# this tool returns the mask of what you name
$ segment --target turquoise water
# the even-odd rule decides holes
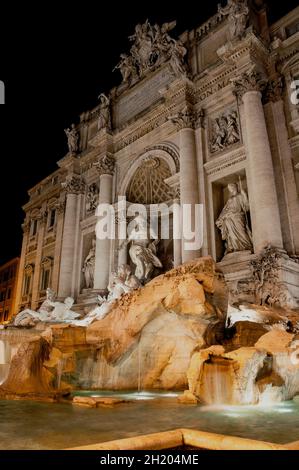
[[[133,402],[117,406],[113,408],[101,408],[95,409],[81,408],[68,403],[49,404],[24,401],[10,401],[0,400],[0,449],[61,449],[150,433],[185,427],[198,429],[206,431],[264,440],[279,443],[285,443],[299,440],[299,402],[288,402],[267,408],[249,406],[245,407],[222,407],[215,408],[190,405],[181,405],[176,402],[175,394],[129,393],[114,394],[110,392],[101,393],[93,392],[81,392],[80,395],[111,396],[115,395],[133,399]]]

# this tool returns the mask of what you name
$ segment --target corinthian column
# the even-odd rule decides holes
[[[107,239],[99,239],[97,236],[96,243],[96,255],[95,262],[94,285],[94,289],[99,290],[106,290],[109,282],[110,260],[110,252],[111,240]],[[113,157],[109,156],[105,156],[100,161],[95,164],[100,176],[100,185],[99,204],[112,204],[112,193],[113,177],[115,165],[115,161]]]
[[[191,227],[188,227],[190,231],[196,229],[195,224],[195,205],[199,203],[198,175],[197,170],[195,133],[194,130],[197,126],[199,115],[188,107],[187,106],[175,116],[170,117],[170,119],[176,126],[180,133],[180,192],[181,206],[183,211],[184,206],[191,208]],[[187,262],[200,256],[200,249],[187,249],[186,244],[193,241],[187,239],[183,232],[182,241],[182,262]],[[183,230],[186,230],[186,217],[183,221]]]
[[[62,239],[61,257],[58,296],[61,297],[74,296],[74,268],[78,255],[76,248],[78,240],[77,233],[80,221],[80,199],[85,190],[85,184],[82,178],[78,175],[69,175],[66,180],[62,185],[66,192],[67,193],[65,210],[64,225]]]
[[[248,162],[247,166],[249,179],[249,198],[250,202],[253,236],[254,252],[258,253],[269,244],[278,248],[283,248],[281,225],[271,152],[262,102],[262,91],[266,83],[259,72],[255,70],[252,70],[243,74],[234,81],[235,85],[235,93],[239,99],[243,99],[244,109],[245,141]]]

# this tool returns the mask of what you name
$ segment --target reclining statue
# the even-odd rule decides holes
[[[40,308],[36,311],[30,309],[26,309],[17,314],[12,325],[20,327],[34,327],[37,323],[42,322],[58,322],[69,323],[78,318],[80,314],[70,310],[74,303],[74,298],[68,297],[62,302],[55,301],[56,295],[52,289],[48,288],[46,292],[46,300],[42,304]]]
[[[102,297],[98,296],[99,305],[96,307],[81,320],[76,320],[72,322],[73,325],[80,326],[86,326],[90,325],[94,321],[103,319],[111,310],[116,300],[120,298],[123,295],[141,287],[141,283],[137,278],[132,272],[130,266],[124,264],[119,267],[117,273],[113,272],[108,286],[108,294],[107,298]]]

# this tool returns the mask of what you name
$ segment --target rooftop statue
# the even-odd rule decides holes
[[[249,16],[249,10],[247,0],[228,0],[226,7],[221,7],[221,5],[218,5],[218,12],[224,15],[224,16],[228,16],[229,28],[231,39],[237,38],[240,39],[244,34],[248,22]]]
[[[100,102],[99,109],[98,126],[98,130],[100,130],[104,128],[106,128],[110,129],[111,125],[110,104],[110,99],[103,93],[101,93],[98,98]]]
[[[122,75],[123,83],[131,84],[138,78],[143,78],[149,72],[153,70],[165,62],[169,61],[173,72],[176,76],[185,76],[187,72],[187,68],[185,62],[185,58],[187,50],[180,40],[176,40],[170,37],[169,33],[176,25],[176,21],[165,23],[161,26],[157,24],[151,25],[147,19],[144,24],[138,24],[135,28],[135,33],[128,38],[133,44],[130,50],[130,55],[121,54],[121,60],[114,70],[119,69]]]
[[[69,152],[72,154],[76,154],[79,150],[79,134],[75,126],[75,124],[72,124],[70,128],[64,130],[67,137],[67,141]]]

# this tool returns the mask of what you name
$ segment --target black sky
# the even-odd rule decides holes
[[[147,19],[160,23],[177,19],[175,35],[198,26],[216,12],[219,0],[178,2],[151,0],[147,2],[114,1],[94,2],[85,0],[78,5],[71,1],[49,2],[45,1],[23,6],[11,3],[8,11],[1,11],[0,49],[0,79],[6,83],[6,106],[0,106],[0,140],[1,172],[0,195],[1,213],[0,264],[21,252],[21,226],[24,216],[21,206],[27,201],[27,190],[57,168],[56,163],[66,152],[64,128],[77,121],[80,113],[96,105],[98,94],[120,83],[119,73],[112,73],[112,69],[118,61],[121,52],[127,52],[129,48],[128,36],[134,32],[134,25]],[[298,0],[269,1],[272,22],[298,5]]]

